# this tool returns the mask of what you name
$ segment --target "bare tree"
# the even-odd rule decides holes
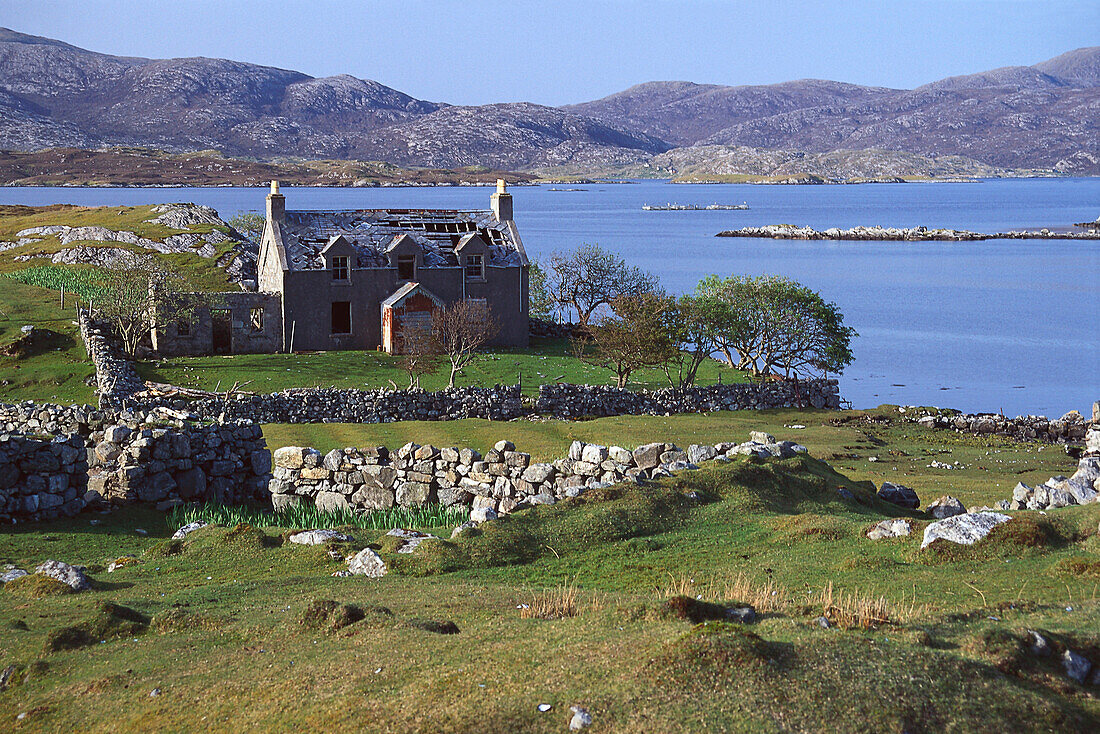
[[[490,308],[484,301],[474,300],[462,300],[435,311],[432,318],[432,335],[439,353],[445,356],[450,362],[450,371],[448,387],[454,388],[457,374],[474,360],[479,350],[499,334],[501,326],[493,315]]]
[[[439,366],[441,356],[438,345],[429,326],[420,324],[406,324],[402,327],[397,339],[400,355],[399,364],[409,378],[409,388],[420,388],[420,379],[424,375],[433,373]]]
[[[621,258],[593,244],[585,244],[572,252],[552,254],[549,261],[550,269],[546,276],[546,289],[554,301],[561,307],[575,310],[580,326],[587,326],[593,315],[601,306],[609,305],[615,298],[635,296],[659,290],[659,282],[657,277],[634,266],[630,266]]]
[[[196,309],[205,302],[205,294],[191,292],[187,279],[178,271],[153,255],[138,255],[131,258],[121,259],[110,267],[102,269],[96,276],[100,294],[89,304],[96,316],[109,322],[121,340],[125,353],[135,356],[140,345],[155,329],[164,329],[168,324],[191,319]]]

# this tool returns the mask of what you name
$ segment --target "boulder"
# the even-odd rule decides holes
[[[371,510],[382,510],[392,508],[395,503],[395,494],[393,490],[367,483],[361,486],[351,495],[350,502],[354,507]]]
[[[966,508],[957,498],[950,496],[943,496],[929,504],[926,510],[931,516],[937,519],[943,519],[966,513]]]
[[[501,440],[496,443],[493,448],[497,451],[503,454],[503,453],[511,451],[515,451],[515,446],[513,442],[506,440]]]
[[[951,517],[932,523],[925,528],[921,549],[925,548],[933,542],[940,539],[959,544],[971,545],[986,537],[993,528],[1002,523],[1010,521],[1011,517],[1004,514],[989,512],[968,513]]]
[[[589,444],[584,446],[580,459],[582,461],[597,465],[609,458],[609,449],[605,446],[593,444]]]
[[[320,512],[327,513],[344,511],[350,509],[350,505],[344,495],[338,492],[330,491],[322,491],[317,493],[314,501],[316,509]]]
[[[369,548],[364,548],[348,560],[348,571],[353,575],[361,575],[374,578],[380,578],[386,575],[387,571],[386,565],[382,558],[373,550]]]
[[[315,529],[296,533],[288,537],[289,542],[304,545],[320,545],[330,542],[351,542],[355,539],[349,536],[330,529]]]
[[[304,453],[305,449],[301,447],[291,446],[278,448],[273,454],[273,461],[275,466],[290,469],[299,469],[303,467]]]
[[[470,521],[477,523],[487,522],[488,521],[498,519],[498,513],[492,507],[486,506],[480,506],[472,509],[470,513]]]
[[[891,482],[884,482],[881,488],[878,492],[878,497],[883,500],[892,504],[909,509],[917,509],[920,505],[919,498],[914,490],[905,486]]]
[[[903,518],[889,519],[881,521],[875,525],[866,533],[866,537],[872,540],[909,536],[912,529],[911,521]]]
[[[433,493],[431,485],[426,483],[406,481],[407,482],[401,482],[397,488],[395,497],[397,504],[403,507],[412,507],[424,505],[432,501]]]
[[[1062,664],[1067,676],[1078,683],[1084,683],[1092,667],[1091,661],[1083,655],[1067,648],[1062,655]]]
[[[579,731],[592,725],[592,717],[585,707],[574,705],[569,708],[572,714],[569,724],[569,731]]]
[[[775,437],[765,432],[757,431],[751,431],[749,435],[750,442],[762,444],[774,444],[778,442]]]
[[[3,584],[29,574],[24,570],[16,568],[12,568],[4,571],[0,576],[0,584]]]
[[[697,464],[714,459],[718,456],[718,452],[713,445],[705,445],[693,444],[688,446],[687,453],[688,461]]]
[[[553,465],[548,463],[536,463],[529,466],[525,469],[522,475],[522,479],[533,484],[539,484],[549,480],[555,475],[556,471]]]
[[[664,444],[656,443],[651,443],[636,448],[632,453],[635,464],[639,469],[651,469],[657,467],[661,462],[660,457],[664,450]]]
[[[91,588],[90,581],[84,572],[82,567],[78,567],[54,560],[48,560],[36,567],[35,572],[49,577],[66,584],[76,591],[83,591]]]

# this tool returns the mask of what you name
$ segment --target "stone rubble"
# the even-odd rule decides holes
[[[912,528],[911,521],[903,518],[889,519],[878,522],[866,533],[866,537],[872,540],[876,540],[899,537],[910,536]]]
[[[340,533],[330,529],[316,529],[296,533],[291,535],[287,538],[289,542],[304,545],[322,545],[329,542],[351,542],[354,540],[351,536]]]

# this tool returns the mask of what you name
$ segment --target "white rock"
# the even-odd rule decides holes
[[[951,517],[932,523],[926,527],[921,547],[923,549],[938,539],[965,545],[971,545],[987,536],[993,527],[1010,520],[1012,517],[999,513],[983,512],[981,513],[968,513]]]
[[[385,576],[387,572],[387,567],[383,560],[376,552],[369,548],[365,548],[348,560],[348,571],[353,575],[362,575],[374,578],[379,578]]]
[[[47,560],[36,568],[35,572],[48,576],[68,585],[75,591],[83,591],[91,588],[90,581],[84,573],[82,568],[77,567],[61,562],[53,560]]]
[[[592,718],[588,711],[583,707],[575,705],[570,707],[570,709],[573,715],[570,721],[569,726],[570,731],[577,731],[586,728],[592,724]]]
[[[966,508],[957,498],[950,496],[944,496],[930,503],[926,509],[929,514],[938,519],[942,519],[967,513]]]
[[[410,554],[414,552],[420,544],[429,539],[437,539],[435,536],[417,531],[400,528],[392,528],[386,535],[399,538],[405,540],[405,543],[396,551],[401,554]]]
[[[329,542],[351,542],[354,538],[330,529],[315,529],[297,533],[289,536],[288,540],[292,543],[307,545],[319,545]]]
[[[869,539],[874,540],[906,536],[910,535],[912,528],[910,520],[902,518],[884,520],[878,523],[869,530],[866,535]]]
[[[498,513],[491,507],[476,507],[470,511],[470,520],[477,523],[487,522],[488,521],[498,519]]]
[[[0,584],[3,584],[29,574],[27,571],[18,568],[14,568],[4,572],[0,577]]]
[[[204,521],[197,521],[188,524],[180,528],[172,535],[172,539],[180,540],[186,537],[190,533],[201,528],[208,526],[208,523]]]
[[[1092,667],[1091,661],[1079,653],[1075,651],[1067,649],[1063,654],[1062,659],[1063,666],[1068,677],[1079,683],[1083,683]]]

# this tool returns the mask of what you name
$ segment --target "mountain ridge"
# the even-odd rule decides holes
[[[1079,48],[1031,66],[1012,66],[934,81],[910,91],[805,78],[768,85],[730,86],[679,81],[643,83],[597,100],[554,108],[529,102],[457,105],[418,99],[376,81],[343,74],[317,78],[292,70],[213,58],[150,59],[107,55],[51,39],[0,28],[0,148],[24,152],[61,147],[147,146],[171,152],[217,149],[229,155],[267,160],[280,158],[383,160],[398,166],[452,168],[473,165],[519,170],[561,167],[592,168],[643,163],[674,148],[720,146],[823,153],[833,150],[891,150],[928,157],[963,156],[992,167],[1042,169],[1069,174],[1100,174],[1100,47]]]

